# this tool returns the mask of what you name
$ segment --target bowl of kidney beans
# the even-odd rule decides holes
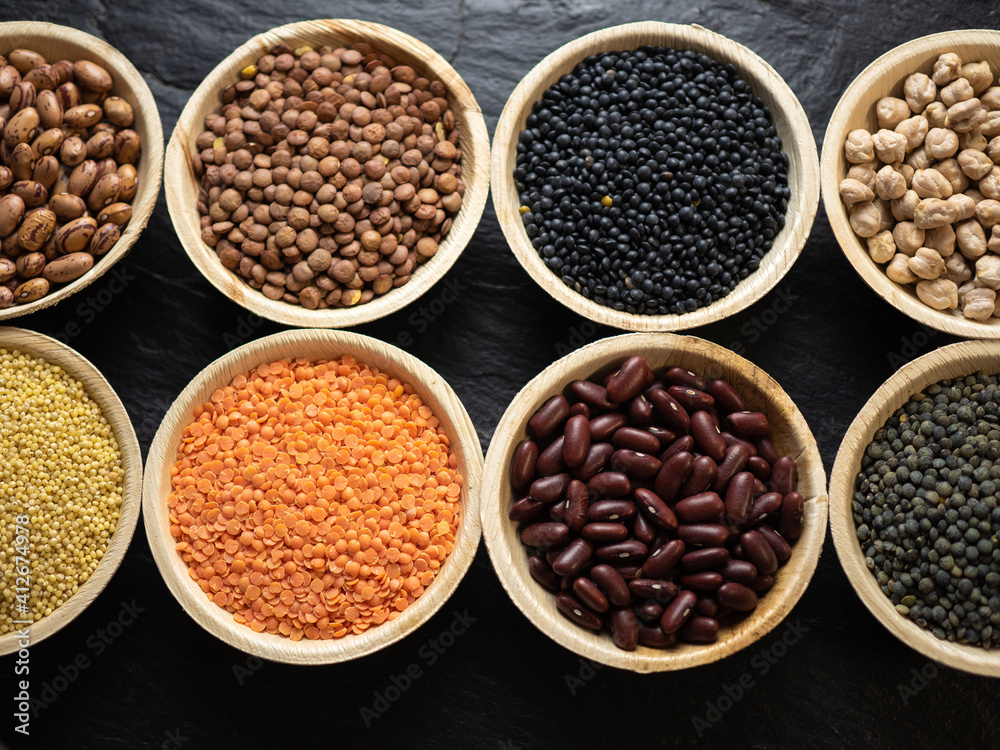
[[[729,350],[698,338],[665,334],[630,334],[600,340],[553,363],[515,397],[497,428],[487,456],[482,503],[484,534],[493,566],[512,600],[536,626],[563,646],[601,663],[642,672],[679,669],[714,661],[747,646],[774,628],[799,600],[813,574],[824,540],[827,516],[826,477],[816,443],[799,409],[771,377]]]

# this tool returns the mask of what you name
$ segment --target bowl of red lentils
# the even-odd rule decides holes
[[[473,559],[480,536],[478,497],[483,452],[466,409],[442,377],[417,359],[386,343],[347,331],[295,330],[266,337],[234,350],[207,367],[182,392],[164,418],[150,449],[143,502],[147,536],[158,568],[179,603],[201,627],[238,649],[272,661],[307,664],[334,663],[369,654],[404,637],[430,618],[455,590]]]
[[[87,608],[110,581],[129,547],[139,516],[142,484],[142,459],[134,429],[117,394],[92,363],[67,346],[47,336],[19,328],[5,327],[0,328],[0,414],[0,519],[5,553],[2,561],[5,584],[4,610],[0,615],[0,654],[21,653],[62,629]]]
[[[315,20],[289,24],[255,36],[222,61],[195,91],[182,113],[168,145],[165,165],[168,209],[182,246],[204,276],[233,301],[268,319],[295,326],[341,328],[375,320],[408,305],[432,287],[460,256],[479,222],[489,189],[489,141],[482,113],[466,83],[442,56],[415,38],[380,24],[351,20]]]

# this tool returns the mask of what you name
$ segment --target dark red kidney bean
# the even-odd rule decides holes
[[[631,594],[627,584],[619,572],[612,566],[605,564],[598,564],[591,569],[590,577],[606,596],[610,603],[620,607],[629,605],[631,599]]]
[[[624,473],[631,479],[643,480],[653,478],[659,471],[662,465],[657,457],[629,449],[620,449],[612,455],[610,465],[612,470]]]
[[[716,614],[713,618],[720,622],[733,613],[733,610],[729,607],[722,606],[720,605]]]
[[[732,558],[740,560],[745,560],[741,544],[738,541],[730,547],[730,553]]]
[[[603,543],[619,542],[629,538],[628,529],[623,525],[619,523],[615,523],[595,522],[586,524],[580,531],[581,536],[587,540]]]
[[[677,634],[679,639],[687,642],[696,643],[713,643],[718,639],[719,623],[715,618],[703,616],[696,616],[691,618]]]
[[[735,444],[743,445],[747,450],[748,456],[757,456],[757,452],[756,448],[752,442],[745,440],[734,435],[728,431],[723,431],[720,433],[728,448]]]
[[[664,648],[676,643],[676,635],[664,633],[659,626],[647,625],[643,625],[639,627],[638,636],[638,642],[642,645],[657,648]]]
[[[610,412],[590,419],[590,435],[591,441],[595,443],[607,441],[617,430],[627,425],[627,419],[626,415],[619,412]]]
[[[764,413],[757,411],[735,411],[727,415],[727,419],[733,433],[742,438],[764,437],[769,433],[770,429],[767,417]]]
[[[528,562],[529,572],[534,579],[541,585],[551,591],[555,592],[559,590],[560,584],[559,578],[554,572],[549,564],[542,555],[531,555]]]
[[[587,521],[589,513],[589,492],[585,484],[577,479],[573,479],[568,484],[565,495],[566,505],[564,515],[564,522],[572,531],[577,532],[582,528]]]
[[[589,451],[591,441],[590,432],[590,421],[586,416],[580,415],[570,416],[566,423],[563,436],[562,456],[566,466],[575,467],[583,463]]]
[[[751,563],[744,560],[730,559],[720,571],[726,580],[741,583],[748,583],[758,576],[756,567]]]
[[[643,357],[639,356],[633,356],[625,361],[617,372],[611,377],[606,386],[607,396],[612,402],[620,404],[633,398],[645,387],[647,375],[649,369]]]
[[[569,404],[565,396],[560,394],[552,397],[547,401],[533,414],[528,423],[533,435],[538,439],[543,439],[553,434],[563,423],[569,415]]]
[[[666,633],[677,633],[693,614],[697,601],[697,595],[692,591],[686,590],[680,592],[674,600],[665,608],[660,621],[661,629]]]
[[[797,492],[790,492],[784,496],[780,512],[778,528],[782,536],[791,543],[797,540],[801,534],[804,516],[804,500],[801,494]]]
[[[781,456],[772,466],[772,471],[770,479],[771,489],[780,493],[784,496],[796,490],[797,486],[797,468],[794,460],[788,456]]]
[[[693,453],[695,443],[693,437],[689,435],[683,435],[675,440],[671,445],[666,448],[660,458],[661,462],[665,463],[668,459],[677,454],[682,452]]]
[[[615,408],[615,405],[608,399],[605,387],[592,381],[582,380],[572,381],[569,387],[571,392],[579,401],[587,404],[592,408],[604,410],[610,410]]]
[[[668,531],[675,531],[678,527],[678,521],[672,510],[653,492],[642,488],[634,490],[635,502],[638,508],[652,524]]]
[[[612,561],[623,564],[634,565],[643,560],[648,555],[648,549],[645,544],[636,540],[628,540],[597,547],[595,551],[597,558],[605,562]]]
[[[692,474],[694,463],[694,457],[688,451],[681,451],[668,458],[664,458],[662,466],[655,479],[654,488],[657,495],[665,502],[672,502],[679,492],[681,487]]]
[[[567,546],[552,563],[552,569],[557,575],[564,576],[573,575],[580,572],[592,558],[593,552],[593,547],[586,539],[577,538],[570,542]]]
[[[563,523],[565,515],[566,505],[566,500],[562,500],[549,506],[549,517],[552,522]]]
[[[717,475],[717,466],[714,460],[708,456],[698,456],[693,461],[692,473],[680,488],[680,497],[686,497],[704,492],[712,485]]]
[[[713,547],[700,549],[689,552],[680,559],[681,567],[687,572],[696,572],[708,570],[715,570],[723,567],[730,559],[729,551],[723,547]]]
[[[615,562],[611,563],[626,582],[629,582],[639,577],[641,570],[641,566],[625,562],[625,563]]]
[[[582,627],[594,630],[600,630],[603,625],[602,619],[595,613],[588,608],[576,597],[566,592],[561,592],[556,595],[556,605],[560,612],[566,616],[569,620]]]
[[[673,385],[667,389],[667,393],[671,396],[683,407],[687,410],[689,414],[699,410],[706,410],[714,407],[714,399],[707,393],[701,390],[690,387],[686,387],[677,385]]]
[[[560,436],[541,452],[536,463],[536,472],[539,477],[545,477],[561,473],[565,470],[566,465],[563,457],[564,447],[564,437]]]
[[[540,502],[554,502],[562,498],[570,481],[570,475],[565,473],[561,473],[536,479],[530,486],[529,495]]]
[[[649,400],[656,414],[665,422],[667,427],[677,432],[687,432],[691,424],[689,414],[677,401],[664,390],[651,390],[649,396]]]
[[[537,444],[531,440],[523,440],[515,450],[512,465],[512,484],[516,491],[522,491],[529,486],[535,476],[536,463],[540,453]]]
[[[508,518],[513,521],[522,522],[531,520],[539,516],[546,505],[528,496],[526,496],[513,503],[508,513]]]
[[[713,591],[719,587],[723,582],[723,578],[721,574],[713,571],[701,571],[699,572],[681,575],[678,581],[679,585],[687,589],[700,592]]]
[[[631,484],[628,477],[623,473],[619,472],[605,471],[594,476],[587,482],[587,486],[593,498],[597,499],[604,498],[619,498],[627,496],[631,491]]]
[[[656,622],[658,627],[658,621],[662,614],[664,606],[654,599],[646,599],[643,603],[636,607],[636,612],[639,618],[645,623]]]
[[[727,412],[742,411],[746,409],[746,403],[742,397],[731,384],[723,380],[717,379],[710,382],[706,390],[715,400],[718,407]]]
[[[719,603],[738,612],[748,612],[753,610],[757,606],[758,600],[757,594],[751,589],[741,583],[729,582],[721,585],[716,593],[717,598]]]
[[[656,538],[657,532],[657,528],[652,525],[642,513],[637,513],[633,522],[633,534],[634,538],[648,546],[653,543]]]
[[[753,494],[754,498],[761,495],[766,493],[768,489],[766,485],[754,476],[753,485],[754,485]]]
[[[704,378],[684,368],[674,366],[667,369],[664,373],[662,377],[663,382],[668,385],[683,386],[705,391],[708,385],[708,381]]]
[[[765,459],[772,468],[778,459],[779,455],[771,440],[767,437],[760,437],[753,441],[757,451],[758,455]]]
[[[638,395],[629,402],[627,410],[629,424],[638,428],[647,428],[652,425],[653,419],[653,412],[652,407],[647,399],[641,395]]]
[[[628,500],[602,500],[592,503],[589,507],[587,514],[587,520],[593,522],[612,522],[621,523],[634,517],[636,513],[635,503]]]
[[[728,485],[731,479],[744,470],[749,457],[746,447],[739,443],[734,443],[726,448],[725,456],[718,466],[717,476],[711,487],[713,491],[721,494]]]
[[[722,461],[726,453],[726,445],[717,427],[708,412],[703,410],[694,412],[691,416],[691,433],[694,438],[697,447],[705,454],[717,462]]]
[[[684,524],[679,527],[677,534],[679,538],[689,545],[700,547],[713,547],[724,546],[730,536],[730,530],[726,526],[719,524]]]
[[[614,643],[620,648],[627,651],[634,651],[638,642],[639,622],[635,612],[629,607],[613,610],[610,619]]]
[[[765,459],[759,456],[752,456],[748,459],[746,468],[752,472],[759,480],[766,482],[770,478],[771,472],[771,468]]]
[[[656,426],[652,426],[646,429],[651,434],[659,440],[659,450],[665,450],[677,439],[677,435],[672,431],[662,427]]]
[[[569,528],[562,523],[548,522],[539,522],[525,527],[521,532],[521,539],[524,544],[541,550],[545,550],[557,545],[565,544],[568,540],[570,535]]]
[[[762,495],[755,499],[753,503],[748,522],[751,525],[756,525],[761,523],[767,519],[776,516],[780,509],[782,502],[782,496],[776,492],[770,492]]]
[[[761,596],[773,587],[774,581],[773,576],[769,575],[759,575],[746,585]]]
[[[711,597],[702,597],[699,598],[695,608],[695,613],[698,615],[710,617],[716,617],[720,608],[717,600]]]
[[[581,465],[571,470],[574,477],[585,482],[595,476],[603,470],[611,456],[615,452],[615,448],[609,443],[601,442],[591,444],[587,457]]]
[[[546,550],[544,556],[547,563],[551,566],[555,560],[565,549],[566,545],[558,545]]]
[[[592,415],[590,406],[587,404],[582,402],[578,402],[570,406],[570,418],[577,415],[581,415],[588,419],[588,423]]]
[[[652,599],[664,605],[676,597],[679,592],[678,586],[674,582],[658,579],[638,578],[628,583],[630,592],[639,599]]]
[[[674,511],[678,518],[687,523],[699,523],[713,520],[725,511],[725,504],[717,493],[709,491],[688,497],[678,502],[674,507]]]
[[[741,472],[732,478],[726,492],[725,503],[727,516],[736,526],[743,526],[748,521],[752,508],[755,477],[749,472]]]
[[[773,550],[764,537],[756,530],[751,530],[743,533],[740,539],[744,559],[754,564],[760,574],[769,575],[777,570],[778,562]]]
[[[770,546],[780,564],[788,560],[791,555],[791,548],[787,541],[774,529],[766,525],[763,525],[757,529]]]
[[[653,551],[644,562],[642,568],[643,577],[663,579],[672,574],[686,550],[686,544],[681,540],[675,539],[667,542]]]
[[[590,609],[596,612],[603,613],[609,610],[609,603],[607,597],[594,582],[585,577],[576,577],[571,586],[573,592],[581,601],[586,606]]]
[[[649,431],[627,426],[619,429],[612,435],[611,442],[617,449],[629,449],[647,454],[658,454],[661,450],[659,438]]]

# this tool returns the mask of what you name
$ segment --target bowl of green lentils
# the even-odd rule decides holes
[[[830,480],[830,523],[838,557],[853,587],[872,614],[900,640],[935,661],[971,673],[1000,677],[1000,514],[1000,342],[964,341],[935,350],[903,366],[876,391],[854,420],[841,444]]]

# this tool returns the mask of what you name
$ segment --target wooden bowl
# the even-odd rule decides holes
[[[816,146],[806,114],[791,89],[769,64],[744,46],[698,25],[682,25],[647,21],[621,25],[593,32],[562,46],[538,63],[513,91],[504,108],[494,135],[491,174],[494,207],[504,234],[517,259],[532,278],[558,302],[596,322],[632,331],[661,331],[682,330],[708,324],[737,313],[760,299],[778,283],[801,253],[810,232],[819,202],[819,169]],[[521,220],[519,195],[513,176],[518,138],[534,105],[553,84],[585,58],[599,52],[635,49],[646,44],[701,52],[722,63],[731,63],[769,108],[789,161],[788,180],[791,196],[785,217],[786,221],[757,270],[738,284],[726,297],[686,314],[644,315],[618,311],[591,300],[571,289],[544,263],[532,245]]]
[[[483,115],[467,84],[441,55],[419,40],[382,24],[355,20],[314,20],[287,24],[255,36],[223,60],[196,89],[181,114],[168,145],[166,159],[166,193],[169,212],[181,244],[201,273],[218,289],[241,306],[265,318],[291,326],[337,328],[352,326],[379,319],[408,305],[429,290],[453,265],[471,238],[482,215],[489,188],[489,140]],[[199,184],[189,160],[195,149],[195,138],[202,132],[204,117],[220,108],[218,93],[224,86],[239,80],[239,71],[270,51],[273,46],[282,42],[294,48],[305,45],[317,47],[327,44],[348,45],[362,41],[400,61],[444,82],[448,90],[448,99],[456,118],[462,155],[462,178],[467,186],[461,207],[434,257],[417,267],[407,283],[364,304],[348,308],[311,310],[281,301],[270,300],[222,265],[216,253],[201,240],[200,217],[196,206]]]
[[[400,640],[429,619],[453,593],[472,562],[480,539],[479,492],[482,469],[482,450],[470,417],[451,387],[433,369],[402,350],[378,340],[350,332],[299,329],[264,337],[231,351],[202,370],[179,395],[163,419],[149,450],[143,504],[146,532],[156,565],[176,600],[201,627],[237,649],[271,661],[296,664],[327,664],[354,659],[374,652]],[[357,635],[351,634],[339,639],[293,641],[281,635],[257,633],[235,621],[231,613],[213,603],[190,577],[169,530],[167,499],[171,491],[170,479],[184,427],[192,421],[194,408],[206,402],[215,390],[229,384],[233,377],[280,358],[334,359],[345,354],[413,385],[425,404],[431,408],[451,442],[464,481],[461,495],[462,511],[454,548],[429,588],[398,617]]]
[[[909,362],[887,380],[871,397],[851,424],[840,446],[830,480],[830,523],[837,554],[850,582],[866,607],[893,635],[925,656],[950,667],[981,675],[1000,677],[1000,650],[960,644],[942,640],[896,611],[892,602],[881,590],[873,574],[866,566],[863,551],[857,538],[852,506],[855,479],[861,468],[861,459],[875,433],[893,413],[907,402],[911,395],[940,380],[963,377],[982,371],[992,375],[1000,372],[1000,341],[966,341],[945,346]]]
[[[112,75],[114,83],[110,93],[128,101],[133,108],[134,120],[132,127],[141,138],[141,152],[137,165],[137,192],[131,203],[133,214],[118,242],[103,256],[96,261],[92,269],[77,279],[30,303],[13,305],[0,311],[0,321],[11,319],[55,304],[91,284],[127,255],[150,218],[160,191],[163,163],[163,134],[156,102],[142,76],[124,55],[105,41],[77,29],[44,22],[0,22],[0,53],[7,54],[11,49],[28,48],[43,54],[50,61],[88,59],[106,68]]]
[[[561,645],[586,658],[607,665],[642,673],[683,669],[716,661],[752,644],[777,626],[799,600],[815,571],[825,537],[827,513],[826,476],[815,440],[799,409],[773,379],[749,361],[713,343],[690,336],[638,333],[606,338],[579,349],[548,366],[519,392],[507,409],[494,434],[487,455],[482,498],[483,531],[489,555],[504,588],[517,606],[539,629]],[[535,410],[551,396],[563,392],[574,379],[587,379],[614,371],[630,356],[642,355],[655,371],[669,364],[687,368],[708,378],[723,378],[732,384],[746,400],[749,408],[766,412],[771,426],[771,437],[779,453],[796,458],[800,491],[806,501],[802,536],[795,543],[791,559],[775,574],[775,586],[763,597],[755,611],[732,625],[722,625],[717,643],[705,645],[679,644],[663,650],[640,646],[632,653],[617,648],[608,632],[594,633],[569,622],[555,607],[555,597],[532,578],[528,569],[529,550],[521,543],[516,524],[506,517],[514,495],[510,482],[510,467],[514,449],[527,436],[526,423]]]
[[[866,240],[853,233],[846,208],[839,194],[839,183],[846,176],[849,165],[846,161],[844,143],[849,132],[860,127],[875,133],[878,129],[875,105],[880,98],[887,96],[902,97],[903,82],[911,74],[917,72],[931,73],[935,61],[942,52],[955,52],[965,61],[988,60],[995,73],[1000,71],[1000,30],[962,30],[934,34],[913,40],[888,51],[869,65],[846,90],[833,112],[825,134],[822,152],[822,192],[827,216],[842,250],[854,268],[869,287],[890,304],[912,319],[943,332],[970,338],[1000,338],[1000,318],[979,322],[966,318],[960,310],[937,311],[919,300],[912,285],[901,285],[890,280],[881,266],[873,261],[867,250]]]
[[[28,330],[12,327],[0,327],[0,348],[18,351],[61,367],[68,374],[82,383],[91,399],[97,403],[118,441],[124,475],[121,506],[117,526],[103,557],[93,573],[63,605],[30,626],[30,643],[33,647],[68,624],[87,608],[103,590],[119,566],[129,546],[139,517],[142,485],[142,461],[138,441],[128,414],[114,390],[93,364],[68,346],[50,337]],[[0,655],[16,652],[19,648],[16,631],[0,636]]]

